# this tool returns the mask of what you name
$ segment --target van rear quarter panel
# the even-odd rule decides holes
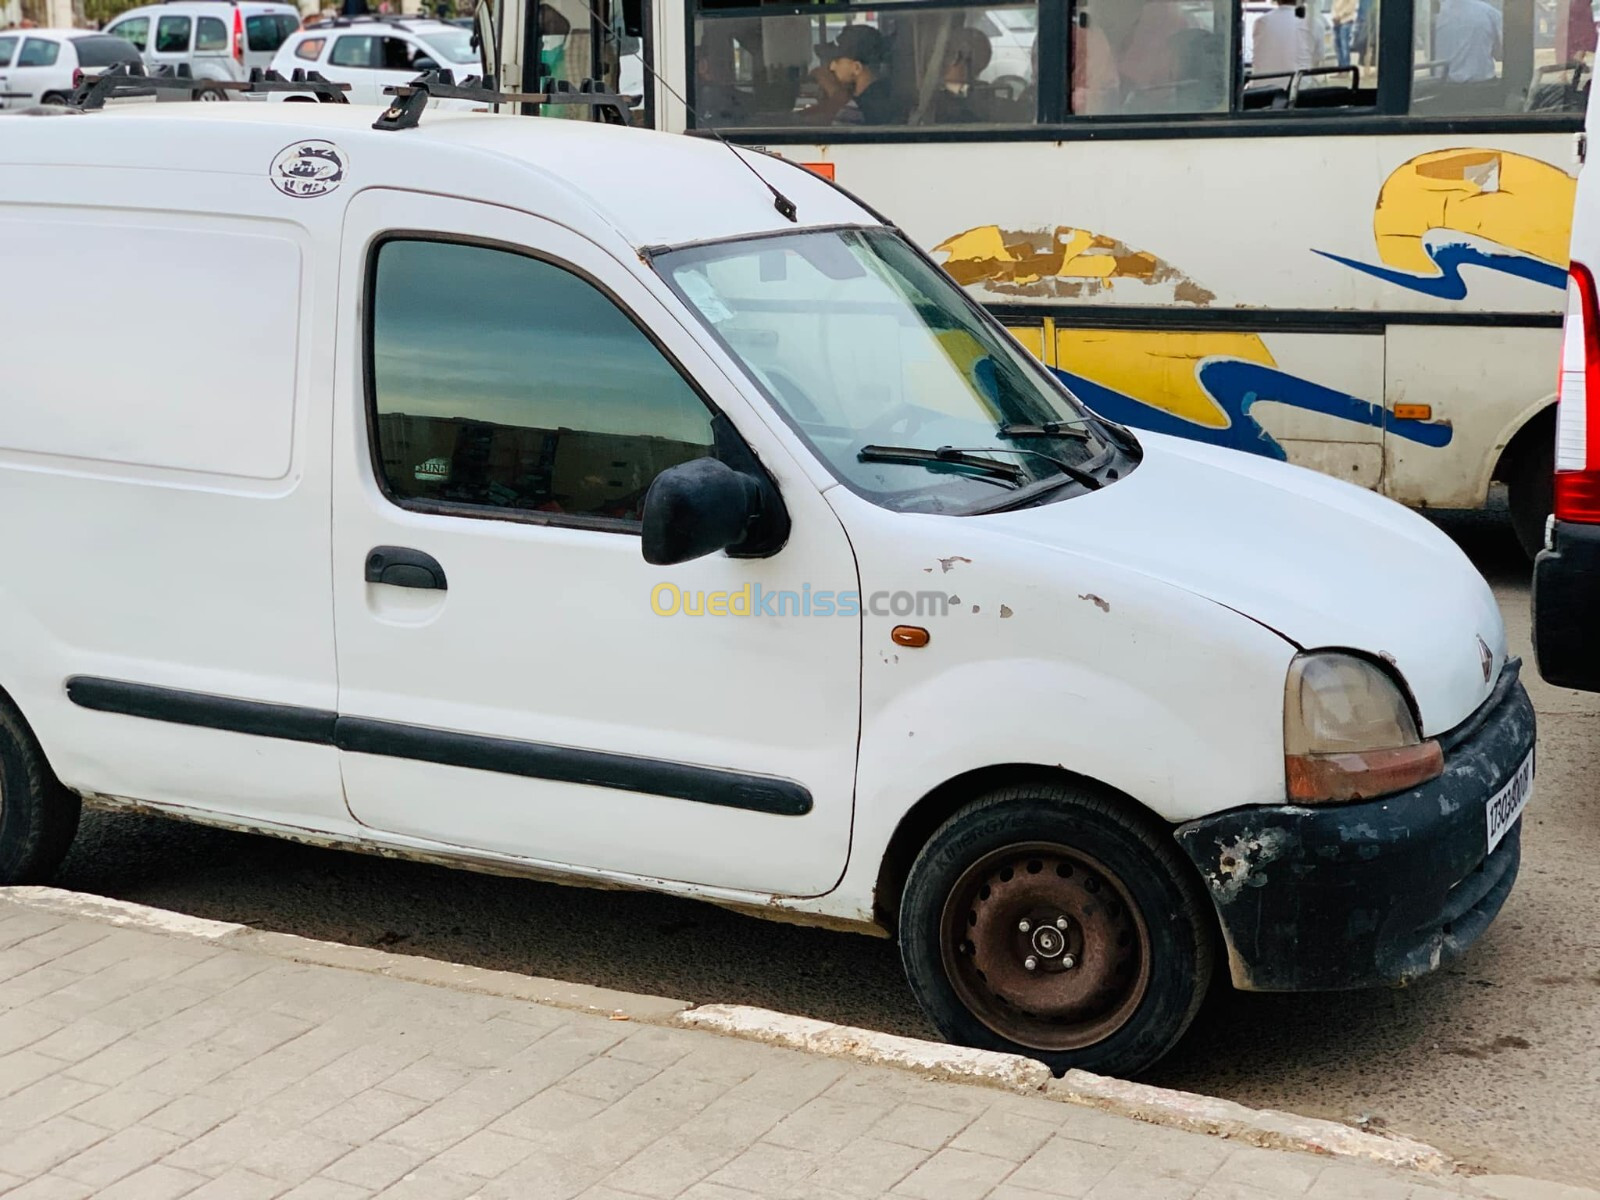
[[[332,378],[337,226],[342,204],[307,205],[217,172],[16,165],[0,160],[0,236],[13,286],[0,290],[0,329],[6,336],[0,387],[0,652],[0,681],[35,729],[57,774],[73,789],[292,820],[338,814],[338,764],[333,749],[203,730],[76,708],[65,696],[64,680],[78,673],[248,699],[332,709],[336,701],[329,552],[329,386]]]

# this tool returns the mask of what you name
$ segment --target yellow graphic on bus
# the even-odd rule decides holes
[[[1391,174],[1380,190],[1374,216],[1374,235],[1381,266],[1322,251],[1323,256],[1383,280],[1438,299],[1462,301],[1469,290],[1460,268],[1473,265],[1558,288],[1565,288],[1576,181],[1553,164],[1526,156],[1492,149],[1462,148],[1429,153],[1409,160]]]

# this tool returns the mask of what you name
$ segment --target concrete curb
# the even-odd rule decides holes
[[[676,1023],[791,1048],[916,1071],[932,1077],[1044,1095],[1058,1101],[1086,1106],[1148,1123],[1237,1140],[1262,1147],[1359,1160],[1392,1168],[1438,1174],[1454,1170],[1454,1162],[1439,1150],[1416,1141],[1365,1133],[1339,1123],[1247,1108],[1234,1102],[1072,1070],[1057,1081],[1045,1065],[1021,1056],[931,1043],[744,1006],[706,1005],[683,1012]]]
[[[1040,1092],[1052,1077],[1049,1068],[1030,1058],[902,1037],[805,1018],[747,1006],[711,1004],[690,1009],[677,1016],[676,1024],[834,1057],[846,1057],[873,1064],[914,1071],[940,1079],[998,1087],[1023,1092]]]
[[[1358,1160],[1397,1169],[1438,1174],[1453,1171],[1455,1164],[1439,1150],[1419,1142],[1361,1132],[1338,1123],[1249,1108],[1229,1101],[1071,1070],[1058,1081],[1044,1065],[1024,1057],[922,1041],[739,1005],[693,1005],[681,999],[628,993],[259,930],[237,923],[214,921],[142,905],[47,887],[0,887],[0,900],[38,911],[215,943],[286,960],[382,975],[426,985],[499,996],[622,1019],[695,1029],[918,1073],[930,1078],[993,1087],[1090,1107],[1150,1124],[1213,1135],[1267,1148]],[[1600,1200],[1600,1192],[1520,1176],[1496,1175],[1455,1180],[1491,1200]]]

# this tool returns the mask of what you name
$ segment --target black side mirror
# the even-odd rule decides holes
[[[657,476],[646,493],[643,509],[642,552],[646,561],[654,565],[674,565],[725,550],[744,558],[773,553],[787,536],[787,518],[766,480],[734,470],[716,458],[701,458],[669,468]]]

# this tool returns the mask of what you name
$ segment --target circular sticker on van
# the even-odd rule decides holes
[[[349,167],[345,153],[332,143],[324,140],[304,140],[295,142],[278,153],[271,164],[269,175],[274,186],[285,195],[297,198],[311,198],[325,195],[335,190],[343,180]]]

